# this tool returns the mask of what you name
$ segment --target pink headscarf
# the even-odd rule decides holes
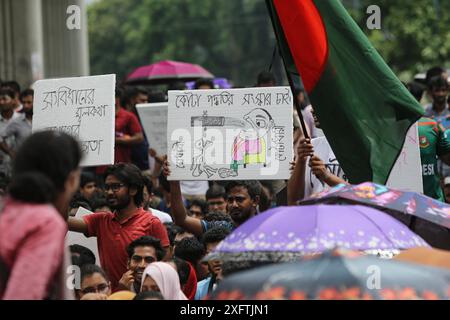
[[[154,262],[147,266],[144,272],[142,277],[141,290],[146,277],[146,276],[150,276],[155,281],[159,288],[161,293],[165,300],[188,300],[182,291],[181,291],[178,274],[171,265],[163,262]]]

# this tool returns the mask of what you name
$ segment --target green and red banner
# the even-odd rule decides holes
[[[423,115],[423,109],[387,65],[355,22],[350,16],[339,0],[266,0],[283,60],[289,78],[300,76],[325,134],[339,162],[351,183],[358,183],[369,181],[385,184],[392,168],[402,148],[409,127]]]

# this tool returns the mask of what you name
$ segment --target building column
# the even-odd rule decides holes
[[[16,80],[24,87],[31,85],[34,81],[40,79],[44,76],[43,55],[43,39],[41,13],[41,0],[0,0],[0,78],[3,80]]]
[[[84,76],[89,75],[89,63],[87,23],[86,6],[84,0],[42,0],[42,11],[44,38],[44,47],[45,77],[50,78],[76,76]],[[81,20],[80,29],[69,30],[67,26],[67,21],[71,14],[67,14],[67,8],[72,5],[78,5],[81,9]]]

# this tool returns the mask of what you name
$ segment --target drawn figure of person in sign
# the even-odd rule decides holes
[[[274,121],[272,117],[265,109],[260,108],[256,108],[244,115],[243,119],[252,127],[248,129],[242,130],[234,140],[232,150],[232,161],[230,168],[237,173],[239,165],[243,165],[244,169],[249,164],[262,164],[266,167],[266,155],[267,149],[265,137],[274,125]]]
[[[192,175],[195,177],[199,177],[205,172],[209,178],[215,174],[217,170],[206,164],[205,155],[205,151],[213,145],[214,137],[211,137],[211,140],[206,140],[204,136],[202,138],[196,141],[194,147],[200,150],[200,154],[194,157],[193,158],[193,162],[191,166]]]

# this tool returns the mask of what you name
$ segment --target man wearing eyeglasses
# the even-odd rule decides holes
[[[119,290],[129,290],[136,293],[139,293],[141,284],[142,276],[145,269],[150,263],[163,260],[166,251],[161,247],[160,240],[150,236],[144,236],[131,242],[127,249],[128,257],[128,271],[124,273],[119,282]]]
[[[108,205],[114,212],[101,212],[85,215],[83,219],[69,218],[69,230],[82,233],[87,237],[96,236],[101,264],[110,279],[113,292],[117,291],[120,279],[127,270],[128,255],[126,249],[132,241],[146,235],[152,236],[160,240],[163,248],[168,250],[169,241],[166,229],[159,219],[141,207],[143,199],[143,178],[139,169],[131,164],[120,163],[109,167],[106,171],[105,188]]]

